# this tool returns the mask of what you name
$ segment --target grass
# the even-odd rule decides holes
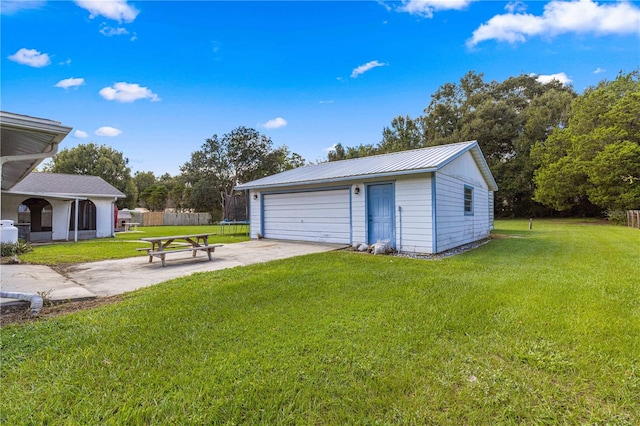
[[[26,325],[7,326],[2,329],[0,416],[1,424],[303,424],[602,424],[629,425],[640,424],[640,233],[629,228],[540,221],[528,232],[526,221],[498,221],[495,233],[502,237],[468,253],[435,262],[346,252],[331,252],[186,277],[131,293],[119,304]]]
[[[150,247],[150,244],[139,240],[140,238],[179,235],[186,235],[200,233],[220,233],[220,228],[216,225],[209,226],[172,226],[140,227],[138,232],[116,233],[115,238],[107,238],[73,242],[68,242],[34,246],[34,251],[20,256],[20,260],[28,263],[54,265],[123,258],[147,255],[142,251],[136,251],[136,248]],[[209,243],[221,243],[226,244],[248,240],[249,238],[246,234],[246,227],[239,226],[235,233],[222,235],[217,235],[210,239]]]

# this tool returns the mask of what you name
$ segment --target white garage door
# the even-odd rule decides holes
[[[348,189],[275,194],[268,194],[264,196],[263,224],[265,238],[320,242],[341,243],[350,244],[350,202]]]

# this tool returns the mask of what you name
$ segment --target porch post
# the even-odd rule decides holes
[[[74,242],[77,242],[78,240],[78,225],[79,219],[78,221],[79,215],[79,200],[77,197],[75,200],[75,223],[74,238]]]

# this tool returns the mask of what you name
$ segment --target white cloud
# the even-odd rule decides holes
[[[80,130],[76,130],[73,135],[73,137],[83,139],[81,138],[86,138],[88,137],[88,133],[84,131]]]
[[[361,65],[354,69],[351,74],[351,78],[356,78],[360,75],[361,75],[370,70],[377,67],[387,66],[389,64],[385,63],[382,63],[376,60],[367,63],[363,65]]]
[[[104,126],[102,127],[101,127],[95,131],[95,135],[99,136],[114,137],[119,136],[122,132],[122,131],[116,128],[108,126]]]
[[[324,148],[323,149],[322,151],[326,153],[333,152],[337,149],[336,148],[337,144],[334,143],[332,146]]]
[[[527,7],[522,1],[518,0],[509,3],[505,6],[505,10],[506,10],[510,13],[524,12],[527,8]]]
[[[70,65],[72,61],[69,57],[67,60],[63,61],[58,63],[58,65]]]
[[[64,79],[55,84],[55,87],[59,87],[62,88],[67,89],[71,87],[77,87],[81,86],[85,84],[85,82],[84,78],[67,78],[69,79]]]
[[[592,0],[566,1],[554,0],[545,5],[543,14],[539,16],[525,13],[509,13],[495,16],[475,30],[471,38],[467,41],[467,45],[472,47],[484,41],[489,40],[505,41],[510,43],[523,42],[529,37],[538,36],[554,36],[566,33],[593,33],[597,35],[614,34],[640,34],[640,9],[627,1],[619,1],[600,5]],[[513,7],[514,12],[520,10]]]
[[[32,9],[36,9],[40,8],[46,4],[46,1],[40,0],[25,1],[23,0],[2,0],[2,6],[0,9],[0,14],[5,15],[10,15],[18,12],[22,10]]]
[[[14,54],[7,58],[15,62],[37,68],[46,66],[50,64],[51,62],[48,54],[40,52],[34,49],[21,48]]]
[[[572,80],[563,72],[547,75],[537,75],[537,76],[536,80],[542,84],[546,84],[554,80],[556,80],[560,82],[564,85],[568,85],[568,84],[572,83]]]
[[[599,68],[595,68],[597,69],[592,72],[595,74],[597,74],[604,73],[606,70],[602,68],[598,67]]]
[[[117,82],[111,87],[106,87],[100,90],[99,93],[104,99],[122,102],[133,102],[140,99],[149,99],[153,102],[162,100],[158,96],[149,89],[145,87],[141,87],[140,85],[123,82]]]
[[[396,8],[397,10],[426,18],[432,18],[435,11],[450,10],[460,10],[466,8],[473,0],[402,0],[402,5]]]
[[[289,123],[285,119],[281,117],[276,117],[278,118],[272,119],[263,124],[262,127],[269,129],[274,129],[286,126]]]
[[[90,19],[100,16],[120,22],[133,22],[136,18],[139,12],[136,8],[128,4],[126,0],[111,0],[107,1],[85,0],[75,0],[75,3],[80,7],[90,12]]]
[[[319,103],[322,104],[330,104],[334,103],[334,100],[320,100]]]
[[[115,28],[107,26],[103,26],[100,30],[100,33],[108,37],[120,35],[128,35],[129,33],[126,29],[121,27]]]

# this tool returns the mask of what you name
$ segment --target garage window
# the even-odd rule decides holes
[[[473,188],[470,186],[465,185],[464,188],[464,214],[467,215],[473,215]]]

